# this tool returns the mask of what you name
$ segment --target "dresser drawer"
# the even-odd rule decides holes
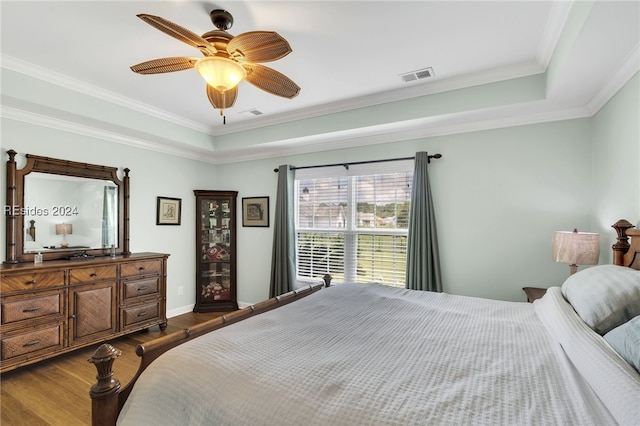
[[[122,298],[125,302],[130,299],[146,295],[157,294],[159,291],[159,277],[150,277],[145,279],[124,281],[122,285],[123,293]]]
[[[2,275],[0,279],[0,291],[3,295],[11,292],[35,290],[39,289],[55,287],[61,287],[65,285],[65,271],[54,271],[52,272],[39,272],[16,274],[12,274]]]
[[[152,274],[159,274],[162,270],[162,260],[146,260],[145,261],[141,261],[126,263],[122,264],[120,272],[122,277],[127,277],[139,275]]]
[[[74,268],[70,270],[70,284],[76,284],[85,283],[108,279],[113,279],[117,277],[117,266],[115,265],[99,266],[92,266],[80,268]]]
[[[121,318],[123,330],[124,329],[130,328],[144,322],[157,320],[159,317],[160,306],[159,308],[159,301],[155,301],[152,303],[138,305],[125,308],[122,311]]]
[[[23,333],[2,337],[2,343],[1,356],[3,361],[24,355],[31,354],[45,349],[49,352],[62,348],[63,334],[61,323]]]
[[[55,292],[44,292],[38,293],[35,297],[32,295],[25,296],[4,298],[1,303],[1,324],[5,325],[21,321],[40,318],[53,315],[62,315],[64,306],[63,291],[62,290]]]

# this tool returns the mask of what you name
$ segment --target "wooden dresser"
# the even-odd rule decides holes
[[[4,264],[0,265],[0,348],[1,358],[0,373],[122,335],[157,325],[162,329],[166,329],[166,267],[168,255],[156,253],[136,253],[111,257],[98,257],[79,260],[52,260],[39,264],[28,263]]]

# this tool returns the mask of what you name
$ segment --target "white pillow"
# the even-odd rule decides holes
[[[33,252],[40,251],[44,250],[44,248],[40,243],[33,241],[25,241],[24,244],[23,250],[26,252]]]
[[[614,265],[600,265],[585,269],[570,276],[562,285],[562,293],[585,323],[595,331],[602,335],[640,314],[640,272],[631,268]]]
[[[636,317],[612,330],[604,335],[604,339],[630,364],[638,371],[640,372],[640,316],[636,316]]]

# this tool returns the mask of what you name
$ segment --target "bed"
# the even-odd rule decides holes
[[[533,303],[500,301],[386,287],[375,284],[317,284],[271,299],[138,347],[141,365],[132,382],[123,387],[113,376],[112,366],[119,352],[110,345],[102,345],[90,359],[98,369],[98,382],[91,388],[93,425],[200,425],[204,424],[299,425],[559,425],[640,425],[640,234],[626,221],[617,221],[618,242],[614,246],[614,264],[583,269]]]

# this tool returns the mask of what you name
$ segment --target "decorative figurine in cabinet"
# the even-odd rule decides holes
[[[237,191],[218,191],[194,190],[196,198],[196,269],[197,277],[196,300],[194,312],[228,311],[238,309],[236,294],[236,207]]]

